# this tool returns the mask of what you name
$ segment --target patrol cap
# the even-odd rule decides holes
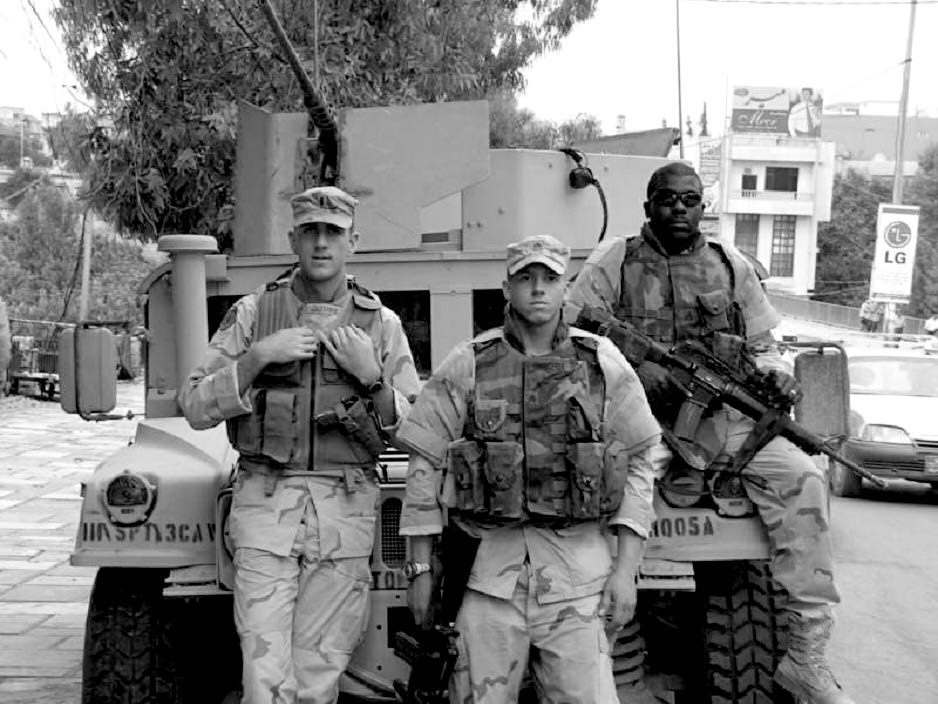
[[[555,238],[549,235],[531,235],[518,242],[509,244],[507,248],[507,272],[509,276],[529,265],[536,263],[542,264],[558,275],[563,275],[566,271],[569,263],[570,253],[570,248]]]
[[[354,210],[358,203],[356,199],[335,186],[324,186],[311,188],[292,197],[291,202],[293,213],[293,226],[298,227],[305,224],[320,222],[331,224],[346,229],[351,228],[354,220]]]

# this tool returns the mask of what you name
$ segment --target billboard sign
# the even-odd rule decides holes
[[[877,221],[877,235],[874,258],[871,272],[870,297],[878,301],[901,303],[908,303],[910,298],[914,268],[919,214],[919,207],[880,203]]]
[[[820,138],[823,99],[820,91],[812,88],[758,87],[748,86],[738,86],[733,89],[731,121],[730,130],[736,133],[750,133],[781,134],[797,137]]]

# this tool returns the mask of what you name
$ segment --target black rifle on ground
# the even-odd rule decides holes
[[[433,628],[429,630],[418,630],[414,633],[399,631],[395,636],[394,652],[411,666],[411,672],[407,683],[398,680],[394,682],[394,690],[404,704],[445,704],[449,701],[448,684],[457,658],[455,621],[465,593],[480,541],[467,533],[451,521],[443,530],[440,548],[442,568],[440,604]]]
[[[841,455],[826,439],[810,431],[792,419],[789,406],[777,404],[768,385],[759,381],[763,372],[742,373],[715,356],[702,344],[690,340],[670,349],[607,311],[587,306],[582,309],[575,325],[585,330],[608,337],[622,352],[634,368],[647,359],[664,367],[677,387],[683,389],[685,396],[671,431],[678,440],[692,444],[699,424],[707,410],[723,404],[740,412],[757,423],[734,460],[732,471],[738,472],[763,447],[774,437],[782,436],[809,454],[822,453],[880,487],[885,486],[885,482],[854,462]]]

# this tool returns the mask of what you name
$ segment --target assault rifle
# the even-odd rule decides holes
[[[757,422],[735,458],[731,471],[739,472],[753,456],[773,438],[780,435],[810,454],[822,453],[880,487],[886,486],[884,481],[839,453],[823,438],[794,421],[789,413],[790,405],[776,403],[763,379],[764,372],[743,373],[722,361],[700,343],[688,341],[672,348],[665,347],[626,322],[604,310],[586,306],[581,311],[575,325],[585,330],[608,337],[623,353],[627,360],[635,367],[646,360],[659,364],[667,370],[673,383],[685,393],[671,432],[680,441],[691,443],[705,412],[725,404]]]
[[[445,704],[449,701],[448,685],[457,658],[455,621],[465,593],[480,541],[450,521],[443,531],[440,549],[442,566],[442,574],[440,607],[436,614],[433,629],[420,631],[420,623],[415,634],[400,630],[395,636],[394,652],[412,667],[407,684],[400,680],[394,681],[394,689],[403,704]]]

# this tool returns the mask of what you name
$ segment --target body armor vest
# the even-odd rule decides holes
[[[252,383],[251,391],[252,413],[231,419],[227,425],[230,442],[244,457],[294,471],[339,470],[351,467],[372,467],[378,457],[336,423],[326,424],[315,422],[316,417],[331,410],[359,392],[357,382],[342,370],[321,344],[313,360],[267,365]],[[267,285],[258,297],[254,339],[259,340],[281,329],[298,326],[303,305],[293,292],[288,278]],[[350,281],[349,287],[352,300],[340,324],[354,324],[368,331],[382,305],[372,293]]]
[[[714,333],[745,338],[745,327],[742,316],[733,298],[734,274],[732,266],[719,243],[708,241],[702,248],[689,254],[669,257],[659,252],[642,237],[635,237],[628,241],[623,262],[619,301],[615,312],[618,318],[629,322],[657,341],[669,345],[691,339],[705,342]]]
[[[621,502],[627,466],[606,466],[602,419],[606,386],[596,355],[597,340],[574,330],[550,355],[535,358],[521,353],[507,342],[501,328],[479,336],[471,343],[475,354],[475,391],[469,405],[464,437],[450,444],[450,466],[456,489],[456,510],[476,520],[496,522],[530,521],[560,522],[591,520],[614,513]]]

